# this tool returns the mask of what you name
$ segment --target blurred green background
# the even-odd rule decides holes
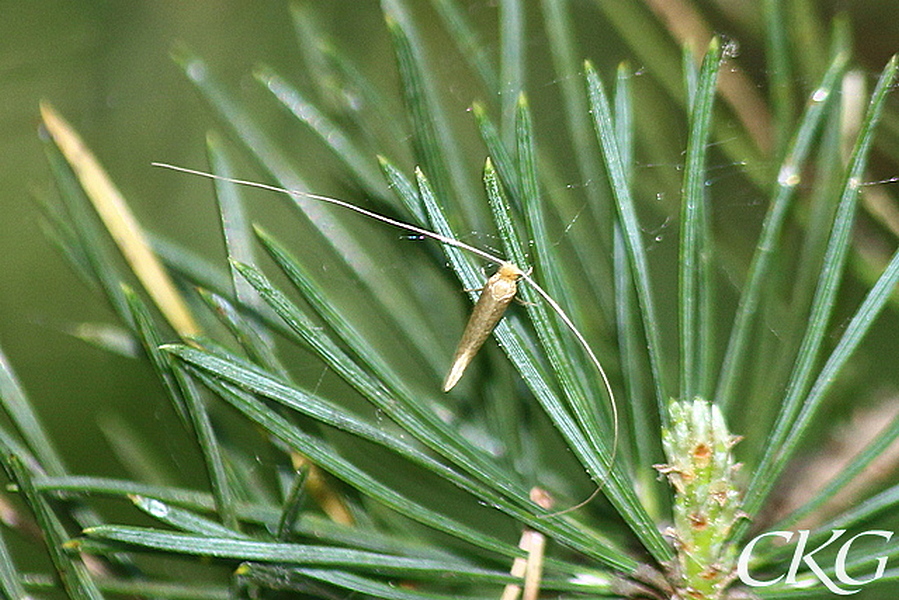
[[[289,74],[299,69],[296,36],[285,2],[108,2],[0,2],[0,134],[3,159],[0,168],[0,343],[74,471],[90,471],[95,465],[108,465],[108,446],[97,425],[98,416],[108,429],[118,424],[137,428],[148,419],[178,426],[158,388],[154,376],[138,362],[92,346],[64,332],[80,322],[116,323],[99,296],[79,279],[43,235],[40,210],[34,198],[46,197],[52,186],[38,131],[38,101],[49,100],[82,136],[114,178],[146,228],[169,236],[208,256],[223,257],[217,217],[208,185],[149,166],[152,160],[205,166],[205,132],[215,125],[210,112],[169,56],[173,43],[182,42],[204,56],[222,78],[237,85],[254,85],[250,67],[262,60]],[[384,60],[389,59],[377,4],[371,3],[321,3],[318,15],[339,40],[372,40],[358,46],[363,61],[373,49]],[[169,453],[177,457],[183,449],[172,447]],[[182,436],[172,435],[172,445]]]
[[[49,100],[82,135],[125,194],[145,227],[173,238],[206,255],[223,259],[216,215],[208,185],[150,167],[152,160],[204,167],[206,131],[217,122],[168,55],[174,41],[183,42],[208,61],[219,77],[252,97],[251,67],[261,60],[302,81],[297,41],[286,3],[234,1],[76,2],[37,0],[0,2],[0,142],[0,343],[75,472],[91,472],[109,451],[97,418],[112,432],[117,422],[132,428],[147,420],[177,423],[150,372],[136,361],[95,348],[62,332],[79,322],[111,322],[110,313],[43,237],[39,208],[33,198],[48,195],[50,177],[37,133],[39,99]],[[377,1],[313,1],[322,26],[364,68],[385,72],[387,90],[396,74]],[[876,73],[899,46],[899,24],[895,0],[817,3],[822,19],[843,10],[850,12],[857,59],[869,73]],[[739,63],[757,83],[765,77],[752,69],[763,63],[758,2],[716,0],[696,3],[717,30],[741,44]],[[590,2],[574,2],[596,21],[577,21],[589,55],[605,73],[625,59],[640,71],[640,60]],[[463,3],[488,40],[498,4],[493,0],[477,0]],[[532,94],[554,93],[555,83],[536,70],[528,74]],[[545,136],[564,135],[560,118],[545,110],[540,117]],[[537,66],[548,61],[542,39],[529,46]],[[472,99],[464,88],[451,90],[454,102],[464,108]],[[429,1],[415,0],[407,4],[427,16]],[[270,103],[261,112],[277,124],[278,109]],[[174,435],[167,452],[177,458],[183,451]],[[746,218],[745,206],[732,212],[732,219]],[[759,220],[761,203],[749,219]],[[437,26],[435,17],[418,21]],[[821,39],[821,52],[824,57],[828,42]],[[451,73],[453,64],[441,65]]]

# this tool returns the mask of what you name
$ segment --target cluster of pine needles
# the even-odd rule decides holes
[[[72,599],[126,596],[209,599],[297,594],[303,597],[441,600],[450,598],[633,597],[693,599],[827,597],[832,593],[814,572],[778,585],[750,588],[736,575],[736,558],[747,541],[761,532],[808,528],[810,544],[820,544],[835,530],[888,529],[899,500],[899,487],[866,488],[851,509],[825,515],[822,507],[863,474],[899,435],[899,417],[862,441],[837,475],[778,513],[774,501],[784,497],[783,474],[827,435],[820,423],[841,401],[833,386],[890,299],[899,277],[899,256],[855,260],[853,230],[860,198],[878,191],[863,185],[898,63],[890,60],[867,98],[842,92],[855,77],[845,23],[834,22],[827,59],[811,64],[787,51],[803,39],[779,2],[764,2],[770,99],[757,98],[772,114],[753,114],[741,94],[758,94],[720,40],[694,29],[706,52],[697,58],[692,46],[632,46],[686,133],[676,204],[665,206],[642,200],[667,183],[636,176],[667,144],[653,139],[653,103],[642,104],[627,64],[610,78],[579,54],[574,9],[629,40],[659,30],[652,17],[606,1],[584,9],[552,0],[539,2],[542,27],[525,23],[525,1],[500,2],[498,61],[459,5],[451,0],[433,1],[435,14],[486,102],[471,105],[482,184],[475,182],[465,139],[439,91],[447,85],[419,28],[400,0],[384,0],[382,7],[396,59],[399,99],[329,42],[305,3],[291,8],[312,85],[302,87],[263,65],[253,73],[264,91],[326,150],[345,179],[344,201],[322,196],[305,178],[319,167],[283,150],[247,104],[194,52],[178,46],[174,60],[216,112],[229,135],[208,134],[208,163],[228,259],[217,263],[143,229],[109,176],[78,135],[48,103],[41,106],[42,131],[58,194],[43,206],[49,236],[82,277],[102,294],[160,383],[150,394],[167,402],[184,427],[158,436],[188,435],[203,459],[208,485],[85,476],[59,454],[8,363],[0,355],[0,396],[10,424],[0,429],[2,461],[11,483],[9,523],[43,545],[53,564],[46,573],[22,573],[5,535],[0,535],[0,590],[9,598],[26,598],[60,586]],[[710,164],[728,162],[765,211],[748,258],[720,234],[714,218],[727,188],[710,180]],[[533,109],[526,81],[530,32],[537,30],[553,64],[554,124],[564,123],[566,149],[539,142],[542,110]],[[463,345],[466,364],[443,383],[471,304],[505,277],[518,283],[485,320],[482,302]],[[749,567],[759,580],[773,580],[791,564],[790,547],[758,545]],[[677,255],[660,268],[648,233],[665,212],[677,213]],[[283,235],[247,216],[265,194],[285,200],[295,218]],[[896,545],[858,548],[848,568],[861,576],[899,555]],[[867,292],[837,328],[833,317],[847,273],[866,285]],[[258,192],[236,183],[248,161],[282,193]],[[133,504],[140,513],[110,519],[100,497]],[[871,591],[895,586],[899,570],[886,569]],[[680,56],[680,77],[672,77],[670,47]],[[675,291],[659,293],[676,272]]]

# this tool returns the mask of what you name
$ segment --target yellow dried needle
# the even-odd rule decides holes
[[[94,156],[71,126],[46,102],[41,102],[40,107],[43,122],[49,134],[73,170],[81,185],[110,234],[144,288],[169,323],[183,339],[198,336],[200,330],[183,299],[159,260],[153,252],[145,235],[122,195]]]

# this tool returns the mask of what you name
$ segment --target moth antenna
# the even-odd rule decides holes
[[[302,197],[320,201],[348,209],[373,219],[423,236],[457,248],[465,250],[496,264],[500,264],[506,261],[481,249],[457,240],[420,227],[379,214],[338,198],[297,190],[292,190],[258,182],[216,175],[211,173],[161,162],[152,162],[153,166],[233,184],[286,194],[293,197]]]
[[[619,433],[619,423],[617,402],[607,374],[591,347],[583,335],[564,310],[552,296],[533,280],[529,273],[523,273],[522,277],[549,305],[573,334],[580,345],[587,354],[594,367],[599,373],[612,410],[613,432],[613,441],[612,454],[609,461],[609,466],[602,478],[603,481],[613,467],[617,452]],[[578,509],[592,501],[598,494],[601,489],[601,483],[587,499],[567,509],[546,515],[541,515],[545,518],[561,515]]]
[[[161,162],[152,162],[152,166],[234,184],[320,201],[341,207],[384,223],[469,252],[496,264],[504,264],[505,260],[479,248],[418,226],[388,217],[337,198],[298,190],[292,190],[259,182],[222,176],[211,173]],[[613,421],[613,448],[608,470],[602,479],[611,471],[617,452],[619,431],[617,402],[608,377],[603,367],[583,335],[557,301],[532,278],[528,272],[522,271],[521,277],[544,299],[572,333],[600,375],[602,383],[611,405]],[[602,487],[598,486],[588,499],[568,509],[543,516],[548,517],[566,513],[581,507],[593,499]]]
[[[574,505],[562,510],[543,515],[539,515],[540,518],[548,518],[561,516],[577,510],[585,506],[594,500],[598,495],[602,489],[598,484],[588,497]],[[614,453],[613,455],[613,461],[614,459]]]

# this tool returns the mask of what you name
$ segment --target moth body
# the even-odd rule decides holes
[[[513,263],[503,262],[495,274],[487,280],[464,330],[459,344],[453,358],[451,367],[444,382],[443,390],[449,392],[460,379],[468,365],[491,333],[517,292],[518,281],[525,273]]]

